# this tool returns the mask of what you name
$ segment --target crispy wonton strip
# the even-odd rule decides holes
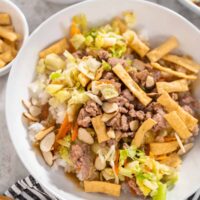
[[[110,139],[107,134],[106,129],[105,123],[101,120],[101,117],[103,116],[99,115],[93,118],[92,119],[92,124],[97,135],[98,142],[101,143],[106,141]]]
[[[14,27],[11,25],[2,26],[8,30],[12,31],[13,33],[14,31]],[[1,25],[0,27],[2,27]]]
[[[18,39],[18,35],[14,32],[11,31],[1,26],[0,29],[0,36],[3,38],[8,39],[8,40],[13,42],[17,40]]]
[[[145,133],[151,129],[157,122],[156,122],[152,119],[150,118],[148,119],[142,123],[142,124],[137,131],[133,140],[132,141],[132,145],[133,143],[136,147],[140,147],[142,144],[144,140]]]
[[[177,40],[176,38],[172,36],[159,46],[154,49],[147,54],[147,56],[151,62],[155,62],[157,61],[164,56],[174,49],[179,45]]]
[[[11,23],[10,17],[9,14],[5,13],[0,13],[0,25],[10,25]]]
[[[90,192],[94,193],[95,192],[104,193],[109,195],[116,196],[116,197],[120,196],[121,185],[120,187],[120,185],[106,182],[96,181],[84,181],[84,188],[85,192]]]
[[[1,58],[0,61],[0,68],[5,66],[6,64]]]
[[[169,113],[164,115],[164,117],[169,124],[178,134],[182,139],[186,139],[192,136],[191,132],[188,129],[184,123],[178,115],[176,111],[173,111]]]
[[[174,153],[170,155],[165,157],[164,159],[159,162],[166,165],[167,165],[171,167],[175,168],[179,167],[182,161],[181,160],[179,156],[175,153]]]
[[[150,152],[154,155],[160,155],[170,153],[176,150],[177,150],[177,149],[179,146],[177,142],[175,141],[171,141],[173,142],[156,143],[150,143]]]
[[[13,60],[13,56],[11,52],[12,51],[7,51],[1,54],[0,55],[0,59],[4,61],[6,63],[8,63]]]
[[[136,52],[142,57],[144,57],[150,49],[144,42],[142,42],[134,31],[132,31],[134,35],[133,41],[132,41],[130,46],[131,46],[132,49]]]
[[[156,63],[151,63],[151,65],[152,67],[164,72],[166,72],[175,76],[182,78],[194,80],[198,78],[197,77],[193,75],[188,75],[184,73],[175,71],[170,68],[161,66],[160,64]]]
[[[39,56],[41,57],[39,58],[43,58],[45,57],[49,54],[53,53],[57,54],[61,54],[66,50],[68,45],[67,46],[67,42],[66,38],[64,38],[62,39],[57,42],[53,44],[47,48],[40,52]]]
[[[4,52],[3,51],[3,42],[0,38],[0,53]]]
[[[176,64],[182,67],[183,67],[188,70],[195,73],[199,73],[198,72],[200,69],[200,64],[197,63],[192,60],[191,60],[187,58],[182,57],[174,55],[167,55],[162,58],[162,59]]]
[[[188,129],[192,131],[194,129],[198,122],[199,121],[187,112],[176,102],[171,98],[167,92],[164,92],[157,100],[157,102],[161,104],[168,112],[176,111],[178,115],[185,124],[186,125]]]
[[[161,94],[164,92],[162,91],[166,91],[167,93],[178,92],[184,92],[189,90],[187,80],[183,79],[179,80],[178,80],[170,82],[157,82],[156,85],[158,93]]]
[[[146,105],[150,103],[152,99],[149,97],[147,95],[138,85],[130,76],[122,66],[123,65],[117,64],[116,66],[111,69],[114,71],[114,72],[121,80],[129,89],[133,94],[134,95],[138,98],[141,103],[146,106]]]

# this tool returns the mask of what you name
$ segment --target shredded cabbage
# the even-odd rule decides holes
[[[153,200],[166,200],[166,196],[167,188],[165,184],[161,184],[160,182],[158,189],[156,193],[153,197]]]
[[[61,158],[66,161],[69,165],[73,165],[70,157],[69,150],[71,143],[71,138],[69,134],[68,136],[67,136],[64,138],[63,139],[64,144],[65,142],[65,146],[60,145],[59,147],[59,151],[58,152]]]
[[[57,70],[59,71],[53,72],[50,74],[50,78],[51,80],[55,80],[61,77],[62,75],[61,70]]]
[[[54,94],[63,88],[63,85],[59,84],[49,84],[48,86],[47,84],[46,91],[47,93],[53,96]]]
[[[69,51],[65,50],[63,54],[66,58],[68,62],[75,62],[75,58],[74,57]]]
[[[64,69],[65,67],[65,61],[64,61],[56,54],[52,53],[52,54],[47,55],[44,61],[45,63],[46,68],[51,71],[56,71],[60,69]]]
[[[71,92],[66,89],[62,89],[64,90],[61,90],[56,93],[55,94],[55,98],[61,103],[62,103],[70,99],[71,95]]]
[[[100,90],[103,96],[106,100],[109,99],[119,96],[119,94],[114,85],[110,84],[101,84],[100,86],[99,84]]]
[[[79,90],[75,90],[73,91],[71,96],[72,96],[70,100],[68,102],[69,106],[71,104],[85,104],[89,99],[89,98],[86,92],[78,91]]]
[[[110,71],[112,69],[110,64],[107,62],[103,60],[102,64],[103,68],[103,70],[108,71]]]
[[[128,146],[127,148],[120,150],[119,163],[119,173],[122,177],[123,176],[131,178],[134,175],[136,179],[136,182],[140,189],[144,195],[145,196],[151,195],[153,198],[156,194],[160,193],[158,191],[162,184],[165,183],[167,187],[172,187],[175,183],[177,180],[177,175],[176,170],[172,168],[165,165],[161,164],[148,156],[146,156],[144,152],[140,150],[139,150],[134,146]],[[126,164],[125,166],[125,162],[126,160]]]
[[[85,41],[85,37],[81,34],[77,34],[73,36],[70,40],[71,43],[76,50],[80,49],[83,45]]]

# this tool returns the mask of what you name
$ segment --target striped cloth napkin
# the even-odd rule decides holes
[[[59,200],[54,196],[52,195],[47,191],[30,175],[24,179],[18,181],[7,190],[4,194],[6,196],[16,200]],[[200,188],[196,193],[187,199],[188,200],[200,200]]]

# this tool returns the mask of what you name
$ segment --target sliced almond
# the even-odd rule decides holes
[[[46,163],[50,166],[54,165],[53,164],[53,155],[51,151],[47,152],[42,152],[43,157]]]
[[[40,108],[37,106],[30,106],[29,111],[32,116],[36,117],[41,114],[41,108]]]
[[[38,132],[35,136],[36,141],[37,140],[41,140],[47,135],[54,130],[54,126],[51,126],[51,127],[44,129],[43,130]]]
[[[31,98],[31,104],[35,106],[39,106],[39,101],[37,99],[33,98]]]
[[[78,131],[78,139],[83,142],[89,144],[93,144],[94,142],[94,140],[90,133],[84,128],[79,128]]]
[[[33,122],[37,122],[38,120],[39,119],[26,112],[22,114],[24,115],[23,116],[28,120]]]
[[[105,102],[104,104],[103,102],[102,108],[105,113],[112,113],[116,111],[118,111],[118,104],[116,103]]]
[[[98,96],[93,94],[89,92],[85,93],[87,94],[89,98],[96,102],[97,104],[102,105],[103,104],[101,100]]]
[[[153,87],[155,84],[154,78],[151,76],[147,76],[146,83],[146,87],[149,88]]]
[[[184,147],[185,153],[181,148],[178,152],[178,155],[182,155],[186,153],[191,150],[194,145],[193,143],[187,143],[189,144],[185,144]]]
[[[100,171],[104,169],[106,167],[106,163],[105,159],[104,159],[99,156],[97,156],[95,160],[95,168]]]
[[[27,100],[22,100],[22,103],[24,107],[25,107],[28,111],[31,106],[31,102]]]
[[[40,143],[40,149],[42,152],[46,152],[50,151],[52,147],[55,142],[55,134],[56,133],[52,132],[50,133],[43,138]]]
[[[113,129],[109,129],[107,132],[108,137],[114,139],[115,137],[115,131]]]
[[[106,113],[103,114],[101,120],[104,122],[106,122],[113,118],[113,117],[117,115],[118,112],[116,110],[116,112],[108,114]]]

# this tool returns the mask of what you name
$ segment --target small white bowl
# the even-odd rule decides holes
[[[22,35],[22,43],[20,48],[21,49],[25,42],[28,37],[29,33],[29,30],[27,21],[23,13],[22,12],[15,4],[8,0],[0,0],[0,12],[4,12],[8,13],[11,17],[12,23],[17,33],[20,33],[18,34]],[[0,68],[0,76],[2,76],[9,72],[13,63],[15,59],[14,59],[4,67],[2,68]],[[20,50],[17,52],[19,53]]]
[[[199,15],[200,15],[200,7],[196,5],[191,1],[193,0],[179,0],[180,4],[181,3],[189,9]]]

